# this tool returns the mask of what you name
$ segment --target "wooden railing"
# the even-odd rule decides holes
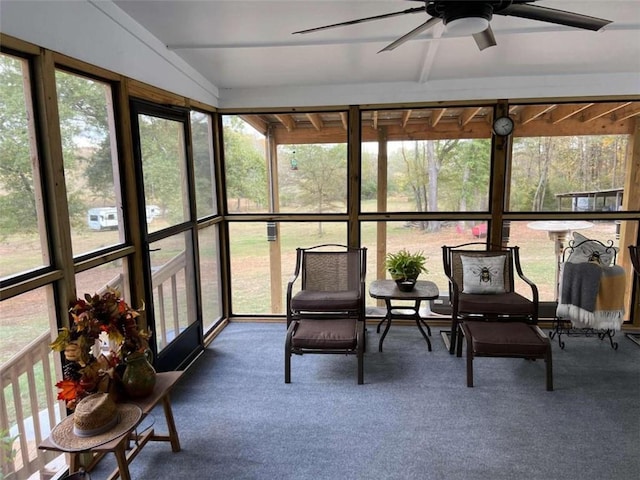
[[[159,330],[156,335],[158,342],[158,348],[165,347],[180,331],[180,325],[178,285],[177,275],[183,270],[185,270],[185,277],[188,278],[186,270],[187,265],[185,252],[183,251],[170,260],[160,268],[152,273],[152,283],[157,292],[155,295],[157,301],[155,321],[156,327]],[[171,312],[166,308],[165,295],[165,289],[170,289],[171,295]]]
[[[59,354],[50,350],[51,334],[48,330],[14,355],[11,359],[0,367],[0,430],[9,432],[11,437],[17,436],[13,446],[16,455],[10,460],[0,455],[3,476],[7,480],[22,480],[39,471],[44,471],[46,463],[58,456],[53,452],[45,452],[37,448],[40,442],[49,435],[51,429],[60,419],[63,413],[63,407],[56,399],[56,371],[60,372],[59,361]]]

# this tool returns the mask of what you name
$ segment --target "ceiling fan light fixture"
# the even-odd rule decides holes
[[[454,2],[436,2],[436,10],[440,15],[446,28],[446,32],[451,35],[462,36],[473,35],[484,31],[488,28],[493,15],[493,4],[489,1],[459,1]]]
[[[489,19],[482,17],[464,17],[452,20],[446,23],[446,32],[452,35],[457,35],[464,36],[471,35],[482,32],[489,27]]]

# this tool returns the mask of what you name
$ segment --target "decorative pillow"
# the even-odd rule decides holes
[[[572,263],[582,263],[591,261],[595,261],[605,266],[610,266],[614,257],[619,250],[617,247],[612,247],[608,248],[599,242],[594,240],[589,239],[577,232],[573,232],[574,242],[574,248],[570,255],[566,261]]]
[[[463,268],[463,293],[472,294],[496,294],[505,292],[504,277],[504,267],[506,256],[502,255],[491,256],[485,257],[460,255]]]

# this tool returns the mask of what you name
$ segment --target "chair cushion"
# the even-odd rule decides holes
[[[534,306],[533,302],[518,293],[510,292],[511,293],[491,294],[459,294],[458,312],[461,314],[470,313],[496,315],[500,314],[509,315],[530,315],[534,313]]]
[[[299,311],[331,312],[349,310],[358,310],[360,306],[359,294],[359,290],[333,291],[324,291],[302,290],[294,295],[291,301],[291,310]]]
[[[466,335],[470,335],[474,354],[495,355],[544,355],[550,347],[549,339],[540,337],[533,326],[520,322],[497,322],[469,321],[462,324]]]
[[[357,341],[357,324],[358,320],[352,318],[348,319],[303,319],[299,321],[299,324],[292,337],[291,342],[292,347],[297,348],[324,349],[351,349],[356,347]]]

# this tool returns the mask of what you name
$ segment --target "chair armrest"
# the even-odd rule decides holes
[[[522,280],[531,288],[532,296],[532,302],[536,304],[536,306],[539,302],[539,294],[538,289],[536,284],[523,274],[522,270],[518,267],[516,268],[518,276],[521,280]]]
[[[452,303],[456,300],[461,292],[461,290],[457,282],[451,277],[447,277],[449,281],[450,291],[450,295],[449,302]]]
[[[515,266],[516,272],[520,279],[524,281],[531,288],[532,294],[532,300],[537,306],[539,302],[539,294],[537,286],[534,282],[524,275],[520,262],[519,254],[519,250],[515,247],[516,250],[514,250],[515,260]]]
[[[289,299],[290,300],[292,292],[293,287],[295,282],[298,278],[299,274],[296,273],[289,278],[287,285],[287,299]]]

